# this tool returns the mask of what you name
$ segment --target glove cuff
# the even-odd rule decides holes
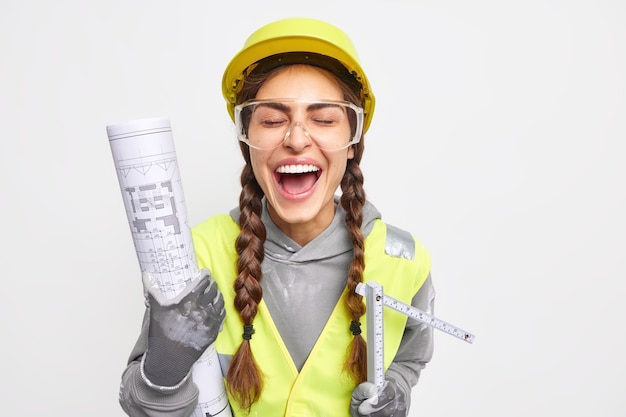
[[[142,380],[146,385],[155,390],[161,392],[170,392],[178,390],[189,378],[191,375],[191,370],[186,374],[180,382],[175,385],[171,386],[163,386],[155,384],[149,380],[145,373],[144,367],[146,358],[146,353],[143,354],[142,359],[140,365],[140,375]]]

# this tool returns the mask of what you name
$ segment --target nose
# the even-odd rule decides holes
[[[294,149],[298,150],[302,149],[311,144],[312,140],[311,136],[304,125],[299,121],[293,123],[288,129],[285,134],[284,139],[284,144]],[[300,131],[294,128],[298,125],[300,127],[301,133],[295,133]]]

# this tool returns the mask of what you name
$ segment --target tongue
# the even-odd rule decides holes
[[[299,194],[303,193],[307,191],[313,186],[317,179],[316,173],[306,173],[304,174],[286,174],[282,175],[281,182],[282,186],[284,190],[291,194]]]

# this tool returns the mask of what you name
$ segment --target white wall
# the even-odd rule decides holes
[[[105,131],[106,124],[143,117],[163,116],[172,122],[191,223],[236,205],[241,162],[219,88],[223,69],[252,29],[283,16],[301,15],[322,18],[339,25],[353,37],[374,87],[378,102],[364,161],[367,191],[388,222],[413,231],[431,251],[438,298],[437,315],[478,335],[472,346],[438,332],[435,356],[414,392],[413,416],[527,416],[531,415],[614,416],[623,414],[624,337],[624,266],[626,194],[623,142],[626,136],[626,6],[621,1],[363,1],[270,2],[154,1],[4,1],[0,5],[0,152],[2,237],[0,324],[2,329],[0,415],[122,416],[117,400],[119,377],[139,329],[143,302],[137,263]]]

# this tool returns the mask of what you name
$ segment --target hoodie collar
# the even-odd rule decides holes
[[[352,245],[349,233],[345,225],[345,212],[339,203],[339,196],[334,196],[337,207],[334,218],[328,227],[308,244],[301,246],[280,230],[274,223],[270,217],[267,208],[267,200],[263,198],[263,211],[261,216],[267,232],[264,248],[267,256],[278,259],[294,262],[308,262],[333,257],[352,250]],[[371,203],[366,202],[363,211],[362,233],[367,236],[373,227],[375,220],[382,218],[379,212]],[[239,222],[239,208],[235,207],[230,213],[235,221]]]

